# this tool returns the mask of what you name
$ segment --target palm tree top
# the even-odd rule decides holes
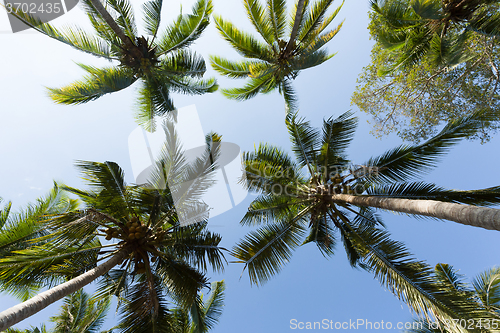
[[[303,244],[314,243],[323,255],[330,256],[336,252],[336,245],[341,241],[351,265],[365,269],[373,273],[379,281],[418,314],[449,318],[459,314],[467,316],[472,306],[444,296],[434,282],[434,271],[424,262],[416,260],[401,242],[392,240],[376,210],[369,205],[352,202],[351,198],[365,198],[369,197],[426,200],[487,206],[500,204],[500,186],[474,191],[448,190],[435,185],[417,181],[425,172],[435,167],[440,158],[455,144],[478,129],[482,121],[495,118],[495,114],[483,111],[448,124],[438,135],[419,145],[403,145],[390,150],[359,165],[352,164],[347,155],[347,149],[354,136],[357,120],[350,111],[335,118],[324,119],[322,129],[313,128],[309,122],[295,114],[289,113],[286,122],[290,137],[294,159],[282,149],[268,144],[261,144],[252,152],[245,152],[246,186],[259,194],[251,204],[240,224],[251,226],[263,225],[258,229],[249,233],[232,250],[232,254],[248,271],[251,283],[259,284],[267,281],[281,270],[291,258],[293,251]]]
[[[231,61],[219,56],[210,56],[212,67],[221,74],[233,78],[248,78],[248,83],[243,88],[223,89],[222,91],[225,96],[232,99],[243,100],[251,98],[260,93],[267,93],[278,88],[280,93],[284,96],[287,108],[292,109],[296,108],[296,98],[290,81],[296,78],[300,71],[309,68],[319,65],[331,58],[335,54],[330,54],[322,47],[337,34],[343,24],[341,22],[335,29],[324,32],[337,15],[343,3],[332,13],[326,13],[334,0],[322,0],[309,5],[309,1],[303,0],[298,0],[296,5],[291,14],[290,19],[287,19],[286,0],[268,1],[264,7],[259,0],[245,0],[244,4],[248,17],[260,36],[261,40],[250,34],[241,31],[230,22],[219,16],[214,17],[216,26],[223,38],[230,43],[233,48],[246,59],[242,61]]]
[[[13,15],[40,33],[69,45],[81,51],[112,61],[119,61],[117,66],[99,68],[78,64],[89,74],[82,79],[64,88],[49,88],[49,95],[56,103],[67,104],[82,104],[96,99],[106,94],[115,92],[128,87],[137,81],[141,82],[136,120],[148,130],[153,130],[157,127],[153,118],[175,109],[170,92],[189,94],[202,94],[216,91],[218,87],[215,79],[202,79],[206,69],[204,58],[188,49],[202,34],[209,23],[209,17],[213,9],[211,0],[197,0],[194,5],[190,14],[181,14],[160,33],[161,15],[163,0],[150,0],[143,4],[145,35],[139,35],[132,6],[129,0],[105,0],[106,9],[98,0],[83,0],[82,5],[94,30],[94,36],[77,27],[68,27],[60,30],[20,10],[14,11]]]
[[[77,165],[82,172],[84,180],[90,185],[89,189],[83,190],[65,186],[58,187],[79,197],[85,205],[82,209],[76,209],[51,217],[45,226],[46,234],[41,235],[35,243],[16,251],[10,251],[0,259],[0,282],[8,281],[11,290],[15,285],[24,286],[33,281],[40,281],[35,286],[43,287],[71,278],[66,284],[78,280],[73,278],[98,270],[102,271],[101,275],[91,275],[98,283],[97,299],[111,295],[118,297],[120,315],[126,325],[121,328],[121,332],[149,332],[159,321],[170,328],[171,313],[168,308],[169,299],[187,310],[196,303],[199,291],[208,285],[206,270],[223,271],[225,259],[220,246],[221,236],[207,230],[207,206],[198,201],[199,194],[212,184],[210,177],[215,169],[219,146],[214,144],[208,145],[203,155],[191,163],[187,162],[178,144],[173,123],[166,126],[166,133],[169,137],[158,161],[154,166],[148,184],[138,185],[128,185],[125,181],[124,171],[115,163],[79,161]],[[166,187],[167,179],[175,179],[183,183],[190,179],[189,185],[175,202],[170,188]],[[179,210],[191,212],[191,224],[184,224],[179,215]],[[214,133],[210,138],[213,142],[221,138]],[[107,261],[97,266],[103,259]]]

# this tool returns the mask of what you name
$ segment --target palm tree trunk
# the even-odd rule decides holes
[[[361,206],[379,208],[399,212],[433,217],[448,220],[467,225],[484,228],[490,230],[496,230],[500,231],[500,209],[496,209],[469,205],[429,200],[416,200],[393,198],[385,198],[370,196],[358,196],[342,194],[331,195],[334,202],[346,202],[357,206]]]
[[[294,24],[291,33],[285,52],[285,54],[287,54],[292,51],[292,47],[295,43],[294,42],[296,38],[299,28],[300,22],[302,19],[305,7],[305,0],[299,0],[297,5],[296,16],[295,14]]]
[[[101,14],[104,19],[109,26],[122,41],[129,51],[133,53],[131,54],[138,59],[142,58],[142,54],[137,47],[130,38],[130,37],[126,35],[114,20],[107,10],[105,9],[100,0],[90,0],[95,9]]]
[[[0,331],[3,331],[21,321],[36,313],[55,302],[77,291],[109,271],[121,261],[130,252],[126,249],[122,249],[106,262],[79,276],[57,286],[41,293],[24,302],[4,311],[0,312]]]

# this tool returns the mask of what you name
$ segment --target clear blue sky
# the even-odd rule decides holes
[[[59,87],[82,77],[82,71],[74,62],[106,66],[106,61],[96,59],[34,32],[10,34],[6,13],[0,12],[0,41],[3,45],[0,64],[0,110],[1,114],[0,129],[0,196],[19,207],[46,193],[55,179],[76,187],[83,186],[73,165],[75,160],[115,161],[124,168],[129,182],[134,182],[128,151],[128,136],[136,127],[132,114],[136,95],[134,87],[81,106],[63,106],[52,104],[43,86]],[[226,305],[220,324],[214,331],[224,333],[289,332],[292,318],[302,322],[328,320],[341,322],[360,319],[376,322],[406,322],[412,320],[409,310],[368,273],[350,268],[341,245],[333,258],[326,260],[312,244],[299,248],[283,272],[261,288],[251,287],[245,272],[240,280],[243,265],[230,264],[223,275],[213,277],[227,282]],[[347,0],[334,24],[346,19],[343,29],[328,45],[328,50],[339,53],[324,65],[302,72],[294,83],[300,99],[300,113],[319,127],[323,118],[338,115],[352,108],[350,98],[362,67],[368,65],[371,46],[367,29],[368,0]],[[442,262],[451,264],[470,277],[497,264],[500,245],[497,232],[428,219],[416,219],[384,212],[383,217],[393,238],[404,242],[418,258],[432,265]],[[288,136],[284,123],[285,116],[282,97],[277,93],[261,95],[247,102],[228,101],[219,93],[197,97],[174,95],[174,101],[178,107],[195,104],[205,132],[215,131],[223,135],[225,141],[236,143],[244,150],[250,150],[260,142],[269,142],[289,150]],[[444,158],[439,167],[424,179],[445,187],[465,190],[500,185],[498,148],[500,139],[497,135],[486,146],[475,142],[463,142]],[[379,140],[369,134],[370,127],[364,114],[357,113],[360,123],[350,153],[352,161],[359,163],[401,143],[398,138],[392,137]],[[209,221],[213,231],[223,234],[223,246],[229,248],[249,230],[238,225],[251,200],[250,196],[237,207]],[[239,57],[218,35],[212,23],[194,48],[203,55],[218,54],[235,59]],[[245,16],[242,1],[214,0],[215,13],[231,20],[247,31],[254,31]],[[69,23],[89,27],[81,10],[77,8],[52,23],[59,27]],[[18,325],[22,328],[41,323],[58,310],[55,305]],[[181,0],[167,0],[164,6],[165,22],[178,13]],[[2,295],[1,311],[17,302],[8,295]],[[233,81],[217,77],[222,87],[241,85],[243,81]],[[182,1],[184,11],[189,11],[193,1]],[[113,310],[109,312],[108,328],[115,322]],[[140,3],[134,3],[137,12]],[[216,75],[210,69],[208,75]],[[356,331],[367,331],[361,327]]]

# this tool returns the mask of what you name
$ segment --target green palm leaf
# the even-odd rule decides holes
[[[146,33],[147,33],[155,38],[158,32],[161,20],[161,13],[163,0],[152,0],[147,2],[143,4],[144,22]]]
[[[137,28],[135,23],[135,19],[132,7],[128,0],[107,0],[107,2],[110,6],[112,8],[119,14],[115,21],[125,33],[132,41],[136,39],[137,33]]]
[[[245,269],[248,269],[250,280],[253,284],[261,284],[265,282],[280,271],[283,266],[288,262],[291,257],[292,251],[301,244],[300,240],[304,235],[305,230],[303,217],[311,208],[307,208],[296,217],[290,215],[287,221],[281,223],[269,224],[250,233],[232,249],[231,254],[238,259],[236,262],[245,264]]]
[[[249,34],[240,31],[230,22],[225,20],[219,16],[214,16],[216,27],[219,31],[225,40],[229,42],[240,54],[246,57],[267,61],[271,61],[272,55],[267,46],[261,43]]]
[[[133,84],[136,80],[131,70],[124,68],[109,67],[100,69],[95,67],[80,64],[78,65],[87,71],[90,75],[86,77],[81,81],[77,81],[68,86],[59,89],[55,88],[48,88],[50,97],[57,103],[62,104],[80,104],[89,102],[103,96],[103,95],[121,90]]]
[[[213,9],[211,0],[198,0],[193,7],[191,15],[180,15],[175,23],[168,26],[163,36],[159,37],[158,48],[158,56],[165,54],[178,49],[184,48],[192,44],[196,39],[200,37],[202,33],[209,23],[209,17]]]
[[[90,35],[79,28],[67,27],[62,31],[60,31],[48,23],[45,23],[38,18],[31,15],[20,10],[12,11],[11,14],[31,28],[51,38],[58,40],[79,50],[96,56],[105,58],[109,60],[115,59],[110,52],[109,46],[100,39]]]
[[[286,27],[286,0],[267,0],[267,8],[271,23],[275,41],[276,41],[284,36]]]
[[[259,0],[245,0],[244,5],[248,16],[252,24],[265,41],[271,46],[276,40],[271,19],[269,15],[261,5]]]
[[[487,110],[479,110],[471,115],[459,118],[449,123],[435,136],[431,139],[419,145],[408,146],[404,145],[391,150],[378,157],[370,159],[365,165],[378,168],[378,178],[385,181],[403,181],[418,176],[434,167],[441,157],[454,145],[458,143],[461,139],[466,138],[474,134],[481,128],[484,121],[492,121],[498,117],[495,111]]]

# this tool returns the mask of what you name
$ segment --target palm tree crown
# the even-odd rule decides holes
[[[43,242],[6,255],[0,259],[1,272],[13,284],[18,283],[22,284],[40,277],[64,276],[76,281],[82,273],[86,274],[107,265],[98,276],[98,297],[117,296],[122,323],[119,332],[162,332],[172,328],[172,314],[168,308],[168,298],[187,310],[195,304],[200,290],[209,284],[204,272],[211,266],[215,271],[223,271],[224,257],[219,246],[222,237],[207,230],[207,207],[197,201],[197,196],[211,183],[199,175],[211,175],[217,161],[217,145],[208,146],[205,154],[191,163],[187,163],[180,150],[166,145],[148,183],[144,185],[127,185],[121,168],[115,163],[79,162],[79,166],[91,190],[81,190],[65,186],[64,189],[79,196],[87,207],[52,218],[49,233],[42,238]],[[185,198],[174,203],[170,189],[165,186],[166,179],[191,180],[189,187],[185,189]],[[191,210],[192,224],[183,225],[176,211],[179,207]],[[178,144],[172,123],[167,129],[168,143]],[[96,267],[99,262],[108,258],[107,262]],[[212,138],[221,138],[214,134]],[[4,318],[0,317],[0,325]]]
[[[99,10],[100,3],[92,4],[97,0],[83,0],[82,4],[97,35],[91,35],[79,28],[66,28],[60,31],[51,25],[20,11],[14,12],[15,16],[34,29],[46,35],[92,55],[120,63],[116,66],[100,68],[79,64],[88,74],[84,79],[59,89],[49,88],[51,98],[57,103],[68,104],[80,104],[94,100],[102,96],[128,87],[138,80],[142,82],[139,92],[138,111],[135,119],[148,130],[155,130],[154,117],[176,109],[170,96],[170,91],[187,94],[202,94],[215,91],[218,87],[214,78],[202,80],[206,67],[203,57],[187,49],[202,33],[209,24],[209,16],[212,11],[212,0],[197,0],[190,15],[180,14],[176,20],[166,27],[163,34],[159,34],[162,0],[147,1],[143,6],[145,31],[146,35],[139,36],[132,7],[128,0],[107,0],[106,4],[112,15],[103,8]]]
[[[372,8],[380,20],[376,28],[376,39],[384,47],[390,50],[396,59],[395,64],[390,68],[386,69],[386,73],[400,67],[410,67],[417,64],[425,57],[432,64],[437,67],[442,66],[452,67],[469,60],[470,37],[478,34],[484,37],[498,37],[500,33],[500,17],[498,13],[500,1],[496,0],[432,0],[428,1],[414,0],[397,1],[389,0],[371,0]]]
[[[438,159],[453,145],[479,127],[481,120],[495,115],[476,114],[475,117],[460,119],[444,128],[439,135],[420,145],[398,147],[370,160],[362,165],[353,166],[347,158],[346,150],[353,137],[357,121],[350,113],[324,120],[322,132],[312,128],[308,122],[291,113],[287,117],[287,125],[297,163],[282,150],[269,144],[261,144],[252,152],[245,153],[244,160],[246,171],[247,186],[259,194],[240,223],[247,225],[265,225],[250,233],[233,248],[232,253],[248,270],[251,283],[263,283],[281,270],[291,257],[292,251],[302,244],[313,242],[325,256],[333,255],[339,237],[343,244],[351,264],[373,272],[382,284],[419,314],[426,315],[431,311],[438,319],[449,318],[459,314],[473,317],[472,305],[452,297],[448,298],[434,282],[433,271],[427,264],[416,260],[400,242],[393,241],[373,207],[365,204],[351,203],[350,198],[378,197],[397,199],[422,199],[478,205],[498,204],[500,200],[500,187],[476,191],[452,191],[422,182],[408,182],[414,177],[435,166]]]
[[[253,97],[260,92],[266,93],[278,88],[280,93],[284,96],[287,107],[292,108],[296,107],[296,101],[291,82],[298,75],[299,71],[319,65],[332,57],[323,47],[329,41],[337,34],[343,24],[341,23],[334,29],[324,32],[339,12],[341,5],[332,13],[327,16],[327,11],[334,0],[325,0],[317,1],[309,7],[309,0],[298,0],[290,20],[286,19],[286,0],[275,0],[267,1],[267,7],[263,7],[259,0],[245,0],[244,3],[249,19],[265,42],[263,43],[251,35],[239,30],[230,22],[219,16],[215,16],[216,26],[223,38],[229,42],[234,49],[248,60],[236,62],[217,56],[210,56],[212,67],[220,73],[231,78],[249,78],[248,82],[243,88],[223,89],[222,91],[225,96],[232,99],[245,100]],[[287,25],[291,29],[287,40]]]

